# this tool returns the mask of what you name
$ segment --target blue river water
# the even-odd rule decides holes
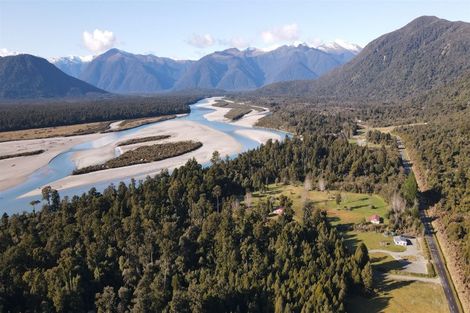
[[[74,153],[103,145],[142,130],[153,125],[153,123],[126,130],[109,133],[105,136],[99,139],[77,145],[53,158],[47,165],[40,168],[30,175],[26,181],[12,188],[0,192],[0,214],[6,213],[11,214],[26,211],[31,211],[32,207],[29,203],[33,200],[41,200],[40,196],[17,198],[20,196],[32,190],[48,184],[71,174],[75,167],[75,165],[71,158]],[[198,106],[207,103],[210,99],[204,99],[191,106],[191,112],[187,115],[178,118],[184,120],[194,121],[230,135],[242,145],[242,151],[253,149],[261,145],[256,141],[252,140],[235,132],[237,130],[248,128],[227,123],[207,120],[204,115],[214,110]],[[121,180],[128,184],[133,177],[129,177],[124,179],[106,181],[68,189],[60,190],[60,197],[67,196],[79,195],[93,187],[95,187],[98,191],[102,191],[112,183],[117,185]],[[284,132],[270,129],[263,129],[279,135],[284,138],[290,134]],[[229,157],[235,158],[236,154]],[[209,164],[202,164],[206,166]]]

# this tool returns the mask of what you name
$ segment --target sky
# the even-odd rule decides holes
[[[157,0],[153,1],[69,0],[41,1],[0,0],[0,55],[15,53],[28,53],[48,58],[73,55],[82,56],[96,55],[114,47],[134,53],[151,54],[179,59],[197,59],[208,53],[232,47],[240,48],[253,47],[268,50],[284,44],[306,43],[312,46],[339,40],[364,46],[372,40],[383,34],[399,28],[421,15],[433,15],[453,21],[458,20],[470,22],[470,0],[439,1],[435,0],[351,0],[347,1],[265,0]]]

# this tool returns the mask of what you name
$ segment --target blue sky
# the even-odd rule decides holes
[[[433,15],[450,20],[461,20],[470,22],[470,0],[447,1],[415,0],[387,1],[383,0],[367,1],[317,1],[281,0],[273,1],[263,0],[245,1],[241,0],[143,1],[112,1],[108,0],[92,1],[24,1],[20,0],[8,1],[0,0],[0,51],[14,51],[34,54],[45,57],[97,54],[111,47],[115,47],[134,53],[149,53],[181,59],[196,59],[205,54],[233,46],[244,48],[248,46],[266,49],[285,44],[305,42],[311,45],[340,39],[363,46],[381,34],[395,30],[420,15]]]

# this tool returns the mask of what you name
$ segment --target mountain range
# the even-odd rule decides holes
[[[356,100],[388,101],[401,100],[449,83],[470,70],[470,63],[468,58],[470,49],[470,24],[463,22],[452,22],[432,16],[421,16],[403,27],[390,33],[383,35],[369,43],[356,57],[346,64],[331,71],[317,80],[282,82],[270,85],[260,89],[256,94],[261,95],[284,95],[308,97]]]
[[[106,92],[98,88],[64,73],[45,59],[26,54],[20,54],[20,55],[0,57],[0,98],[12,99],[25,98],[72,97],[106,93]]]
[[[196,61],[184,60],[177,60],[149,55],[134,54],[116,49],[112,49],[90,60],[82,59],[78,57],[53,58],[51,62],[64,72],[107,91],[117,93],[149,93],[173,91],[189,89],[221,89],[229,91],[252,90],[275,82],[305,79],[314,79],[343,64],[353,58],[361,50],[359,46],[336,42],[313,48],[306,45],[290,46],[283,46],[271,51],[263,51],[251,48],[242,51],[234,48],[209,54]]]
[[[449,84],[470,71],[468,56],[470,49],[470,23],[453,22],[430,16],[421,16],[399,29],[379,37],[371,42],[362,50],[354,46],[345,47],[338,44],[325,45],[314,48],[305,45],[283,46],[271,51],[253,49],[239,50],[234,48],[209,54],[196,61],[181,61],[149,55],[139,55],[113,49],[90,60],[78,58],[61,58],[52,60],[57,67],[40,58],[28,55],[19,55],[0,58],[0,97],[44,97],[78,95],[108,91],[115,93],[151,93],[190,90],[204,90],[251,91],[252,96],[294,96],[335,100],[388,102],[409,99]],[[58,68],[70,75],[63,74]]]

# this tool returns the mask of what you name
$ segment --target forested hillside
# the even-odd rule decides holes
[[[398,101],[418,95],[422,92],[451,82],[470,69],[470,64],[468,60],[468,52],[470,48],[470,24],[463,22],[453,22],[429,16],[423,16],[414,20],[402,28],[382,36],[374,40],[365,47],[358,56],[348,63],[315,81],[305,81],[285,82],[267,86],[258,91],[257,95],[281,95],[302,96],[342,100],[354,100],[360,103],[374,101]]]
[[[21,55],[0,57],[0,98],[13,99],[36,98],[40,98],[63,97],[70,96],[74,97],[92,94],[103,94],[107,92],[73,77],[67,75],[46,60],[35,56],[24,54]]]
[[[398,130],[399,133],[411,147],[412,151],[423,171],[423,176],[428,187],[438,201],[437,206],[437,212],[440,218],[439,222],[447,238],[448,244],[453,246],[458,263],[461,267],[464,284],[468,286],[470,274],[470,160],[470,109],[465,111],[431,120],[427,125],[403,127]]]

